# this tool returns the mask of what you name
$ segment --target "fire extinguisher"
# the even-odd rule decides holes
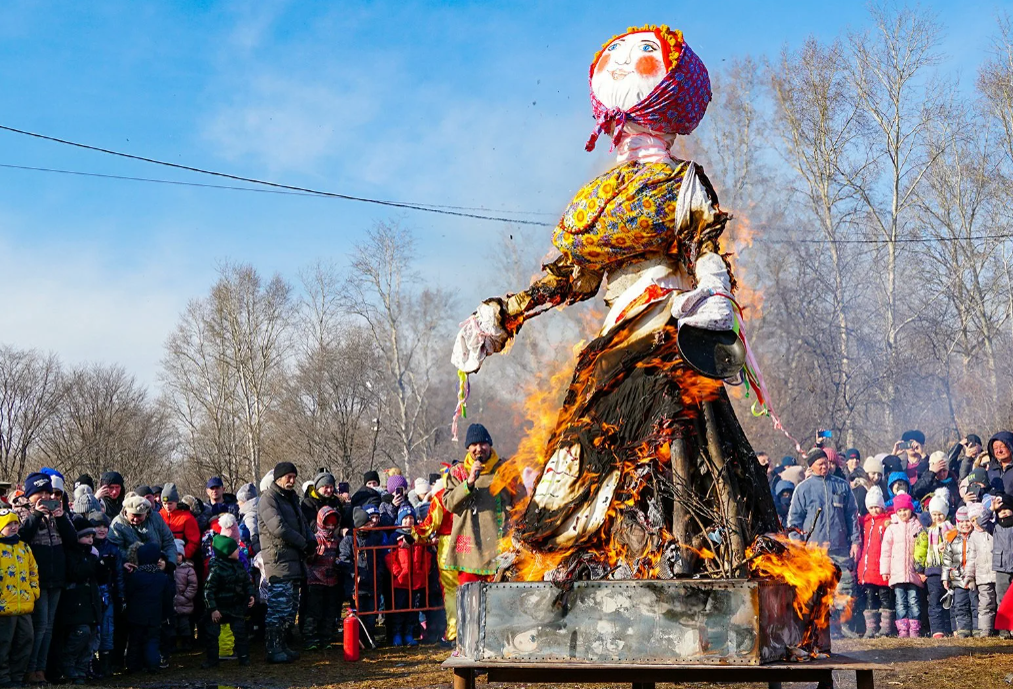
[[[360,622],[354,610],[350,610],[343,623],[343,652],[345,661],[358,661],[360,658],[360,641],[359,630]]]

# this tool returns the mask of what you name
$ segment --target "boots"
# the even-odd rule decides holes
[[[290,662],[300,659],[300,654],[289,646],[288,637],[293,625],[290,623],[283,626],[280,637],[281,647]]]
[[[866,628],[863,638],[870,639],[876,637],[879,631],[879,615],[877,610],[865,610],[863,614]]]
[[[321,646],[318,633],[318,620],[313,617],[306,617],[303,622],[303,640],[304,642],[303,649],[307,651],[313,651],[318,650]]]
[[[910,626],[911,620],[905,619],[897,619],[896,624],[899,638],[908,638],[909,636]]]
[[[894,635],[894,611],[889,609],[880,609],[880,621],[879,636],[884,637],[889,637]]]
[[[920,620],[914,619],[909,620],[909,638],[916,638],[920,637],[920,633],[921,629],[920,624]]]
[[[266,659],[268,663],[287,663],[292,661],[284,650],[281,639],[284,632],[283,629],[269,627],[265,630],[266,646]]]

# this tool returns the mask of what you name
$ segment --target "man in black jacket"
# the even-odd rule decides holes
[[[261,548],[268,584],[266,627],[267,659],[273,663],[293,661],[300,656],[287,646],[286,634],[294,624],[298,610],[299,586],[305,575],[304,558],[316,550],[316,541],[303,516],[295,489],[297,470],[292,462],[281,462],[274,469],[274,481],[261,497],[258,506],[258,520]]]
[[[25,480],[25,493],[30,505],[30,514],[24,521],[20,530],[21,540],[28,544],[37,563],[39,574],[40,596],[36,603],[32,616],[35,638],[27,670],[27,681],[33,683],[45,683],[45,673],[57,610],[62,592],[66,584],[66,564],[65,549],[77,542],[77,532],[59,501],[54,499],[50,477],[41,473],[32,473]]]

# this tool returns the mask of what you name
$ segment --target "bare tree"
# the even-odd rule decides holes
[[[64,378],[61,404],[40,440],[41,451],[48,463],[70,475],[88,471],[95,477],[108,470],[117,470],[125,476],[140,480],[153,481],[167,478],[175,443],[175,436],[168,413],[151,399],[144,388],[120,366],[89,365],[74,369]]]
[[[419,453],[426,453],[440,426],[447,424],[432,417],[430,407],[436,373],[440,368],[447,369],[451,342],[447,325],[452,304],[449,294],[440,289],[425,286],[414,268],[416,246],[412,233],[395,221],[379,222],[368,232],[365,240],[356,245],[352,255],[348,280],[348,310],[361,319],[379,351],[385,384],[386,414],[380,421],[392,438],[397,456],[406,473],[410,473]]]
[[[61,375],[59,362],[55,354],[44,354],[34,350],[21,350],[9,345],[1,345],[0,350],[0,474],[20,482],[25,476],[26,463],[41,434],[60,404],[62,389],[60,383]]]
[[[271,415],[278,405],[290,343],[288,338],[293,306],[290,285],[277,275],[265,284],[253,267],[226,265],[220,269],[220,277],[208,297],[192,301],[166,344],[166,355],[163,361],[163,381],[168,405],[182,426],[187,458],[202,470],[221,475],[233,484],[250,475],[257,477],[262,473],[261,459]]]
[[[915,192],[935,157],[942,151],[927,148],[927,131],[940,116],[941,104],[940,90],[931,83],[926,72],[939,62],[938,48],[941,30],[935,18],[922,8],[906,7],[896,10],[874,5],[871,10],[874,26],[871,31],[850,34],[851,76],[861,110],[871,122],[865,141],[880,174],[874,177],[864,174],[848,179],[855,193],[862,201],[868,214],[869,236],[877,239],[885,254],[883,299],[885,356],[883,394],[887,425],[893,426],[896,378],[898,371],[898,339],[903,329],[917,317],[909,311],[903,317],[899,313],[900,290],[903,278],[900,261],[901,239],[911,236],[912,207]]]

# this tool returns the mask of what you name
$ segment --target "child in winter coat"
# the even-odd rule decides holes
[[[341,517],[337,510],[329,506],[324,506],[316,514],[316,552],[307,559],[307,599],[303,632],[307,650],[317,650],[328,646],[334,641],[334,622],[340,615],[344,593],[337,565],[341,538],[339,534]]]
[[[65,677],[74,684],[85,684],[90,669],[93,652],[93,638],[97,633],[102,614],[100,585],[107,582],[108,576],[93,546],[95,530],[85,516],[79,515],[73,520],[78,537],[76,544],[64,544],[67,569],[67,585],[61,596],[58,615],[65,632],[62,654],[62,669]]]
[[[176,539],[177,557],[176,568],[174,572],[175,587],[174,606],[176,621],[175,635],[178,644],[185,650],[190,650],[193,645],[193,627],[190,619],[195,607],[195,600],[198,590],[198,580],[192,562],[185,559],[186,543],[180,539]]]
[[[123,563],[119,548],[107,538],[111,521],[105,513],[98,511],[88,514],[89,523],[95,530],[93,545],[105,571],[109,574],[106,583],[99,585],[99,592],[102,604],[102,612],[99,624],[97,643],[93,643],[99,659],[93,671],[94,678],[99,679],[113,675],[111,661],[114,644],[115,615],[122,606],[125,587]]]
[[[219,639],[222,624],[229,624],[235,639],[235,651],[241,666],[250,665],[249,650],[249,639],[246,622],[247,610],[254,605],[254,590],[251,578],[239,560],[239,545],[235,540],[226,536],[216,535],[213,540],[214,557],[211,561],[209,577],[205,585],[205,603],[208,616],[206,659],[201,667],[210,668],[217,667],[219,662]]]
[[[20,526],[17,514],[10,509],[4,508],[0,510],[0,570],[5,584],[0,588],[0,686],[19,686],[26,670],[32,649],[34,638],[31,616],[40,593],[38,568],[32,551],[27,544],[21,541],[18,534]]]
[[[970,592],[974,587],[974,580],[968,576],[974,567],[968,565],[975,560],[974,542],[971,538],[973,527],[966,507],[961,506],[956,513],[956,528],[945,535],[946,544],[943,556],[943,563],[941,577],[944,588],[952,592],[951,612],[957,627],[953,635],[959,638],[967,638],[971,636],[973,619]]]
[[[916,538],[922,531],[922,526],[914,516],[914,505],[910,496],[904,493],[895,495],[893,499],[895,514],[888,528],[884,531],[880,559],[880,575],[887,580],[894,594],[895,600],[896,624],[899,637],[917,637],[920,633],[920,608],[917,590],[923,585],[916,569],[914,555]]]
[[[866,628],[865,638],[893,635],[893,620],[895,603],[892,590],[887,579],[882,575],[880,566],[883,537],[891,522],[890,516],[886,513],[883,493],[877,485],[868,489],[865,499],[866,514],[859,520],[863,533],[863,547],[857,565],[857,577],[865,595],[866,606],[864,612]]]
[[[143,665],[150,673],[158,673],[161,661],[160,644],[161,625],[168,622],[172,614],[175,587],[169,576],[159,564],[161,554],[158,545],[153,543],[131,545],[137,563],[125,577],[126,619],[129,631],[127,661],[128,671],[138,671]]]
[[[942,599],[945,592],[942,583],[942,560],[946,545],[946,534],[955,528],[947,519],[949,512],[948,494],[945,488],[933,496],[929,502],[928,510],[931,516],[931,524],[920,534],[916,543],[915,561],[920,566],[926,588],[929,622],[933,638],[943,638],[949,634],[950,628],[948,611],[943,608]]]
[[[393,590],[394,610],[423,607],[423,596],[428,580],[432,556],[426,544],[415,542],[411,535],[411,530],[415,523],[415,514],[409,503],[401,506],[398,513],[398,520],[402,528],[397,531],[397,547],[392,549],[385,557],[385,563],[389,571]],[[390,614],[393,646],[407,645],[413,647],[419,645],[412,632],[413,622],[418,619],[417,613],[395,612]]]
[[[372,504],[368,504],[361,508],[353,508],[353,530],[347,533],[340,543],[339,550],[339,567],[343,573],[346,587],[345,598],[357,612],[367,634],[366,644],[375,647],[375,631],[377,604],[377,586],[381,585],[385,569],[381,551],[363,549],[385,545],[386,541],[382,532],[363,530],[370,526],[379,525],[380,517],[379,508]],[[355,552],[357,546],[359,551]]]
[[[971,536],[974,547],[974,558],[968,562],[967,573],[969,579],[975,583],[978,597],[977,626],[974,635],[980,637],[990,636],[994,631],[993,627],[997,606],[995,586],[995,573],[992,567],[993,538],[991,534],[983,527],[982,522],[985,512],[983,503],[974,503],[968,506],[968,514],[974,529]]]

